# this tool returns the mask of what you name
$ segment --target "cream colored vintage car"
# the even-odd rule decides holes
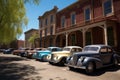
[[[71,56],[72,55],[77,52],[81,52],[82,50],[82,48],[78,46],[66,46],[68,47],[64,47],[62,51],[54,52],[52,52],[52,54],[48,56],[49,63],[51,64],[55,64],[64,65],[64,64],[66,61],[67,57]]]

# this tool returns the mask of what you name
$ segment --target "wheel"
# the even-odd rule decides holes
[[[118,66],[118,61],[115,57],[114,61],[114,65],[117,66]]]
[[[42,61],[47,61],[47,56],[45,56],[47,55],[43,56]]]
[[[49,62],[49,64],[53,65],[53,62]]]
[[[74,70],[74,68],[69,66],[69,70]]]
[[[86,67],[86,73],[89,74],[93,73],[95,68],[95,64],[94,66],[93,62],[89,62]]]
[[[64,65],[66,62],[66,58],[62,58],[60,62],[58,64],[62,66],[64,66]]]

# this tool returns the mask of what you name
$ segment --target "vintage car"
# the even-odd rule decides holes
[[[24,48],[24,50],[19,53],[19,56],[23,57],[27,57],[27,51],[32,50],[32,48]]]
[[[68,57],[72,55],[76,52],[81,52],[82,50],[82,48],[78,46],[66,46],[68,47],[64,47],[62,51],[54,52],[53,51],[50,57],[49,62],[51,64],[53,64],[64,65],[64,63],[66,63],[67,56]]]
[[[42,48],[34,48],[36,49],[31,49],[26,51],[26,57],[28,58],[32,58],[33,55],[38,51],[42,50]]]
[[[18,55],[26,49],[24,48],[18,48],[20,49],[16,49],[11,53],[14,55]]]
[[[112,65],[118,65],[118,64],[120,61],[120,56],[118,56],[112,48],[111,46],[101,45],[87,45],[89,46],[85,46],[82,52],[75,53],[73,56],[67,58],[66,64],[69,68],[70,70],[76,68],[78,68],[85,69],[86,73],[90,74],[94,72],[95,70],[96,69],[109,66]]]
[[[56,51],[60,51],[63,50],[59,47],[48,47],[47,49],[39,51],[36,52],[36,55],[34,55],[35,59],[38,60],[43,61],[47,61],[48,60],[47,57],[49,54],[52,54],[50,53]]]
[[[4,52],[6,50],[4,49],[0,49],[0,52]]]
[[[13,48],[9,48],[5,50],[2,52],[5,54],[10,54],[15,50]]]

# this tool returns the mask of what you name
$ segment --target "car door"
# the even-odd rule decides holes
[[[109,64],[111,61],[112,53],[112,49],[107,47],[102,47],[100,50],[100,57],[103,64],[104,65]]]

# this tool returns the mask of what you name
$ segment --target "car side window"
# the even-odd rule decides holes
[[[57,51],[57,50],[58,49],[54,48],[53,47],[52,52]]]
[[[107,49],[108,48],[104,47],[100,49],[100,53],[104,54],[107,53]]]
[[[71,48],[73,49],[70,51],[75,52],[76,51],[75,48]]]
[[[83,50],[79,48],[74,48],[70,51],[75,52],[81,52]]]
[[[81,52],[82,50],[83,49],[77,48],[76,47],[76,52]]]
[[[110,48],[108,48],[108,53],[112,53],[114,51]]]

